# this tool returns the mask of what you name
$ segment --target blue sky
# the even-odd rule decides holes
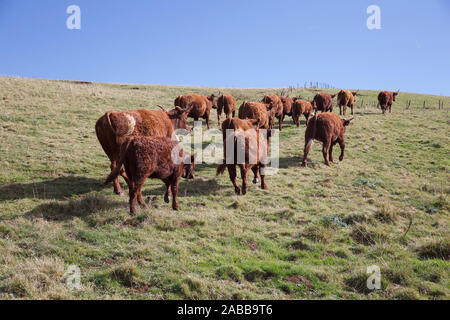
[[[326,82],[338,88],[383,89],[435,94],[450,95],[450,0],[412,1],[403,0],[389,1],[364,0],[320,1],[281,0],[275,1],[257,0],[169,0],[165,1],[143,0],[118,1],[88,0],[0,0],[0,74],[26,77],[122,83],[138,83],[248,88],[279,88],[311,81]],[[81,7],[81,30],[67,30],[66,25],[66,8],[73,3]],[[374,4],[381,8],[381,30],[367,30],[367,7]]]

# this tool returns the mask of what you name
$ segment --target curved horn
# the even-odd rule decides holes
[[[159,105],[157,106],[163,110],[163,111],[167,112],[165,108],[163,106]]]

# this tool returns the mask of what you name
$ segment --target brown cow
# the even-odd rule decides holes
[[[216,103],[214,94],[207,97],[202,95],[194,94],[189,94],[187,95],[183,95],[176,98],[173,105],[182,107],[184,109],[191,107],[192,108],[188,116],[192,118],[197,122],[200,117],[206,120],[208,130],[210,128],[209,121],[210,114],[211,108],[216,107]]]
[[[343,108],[343,115],[345,116],[346,114],[347,106],[351,108],[351,112],[352,116],[353,114],[355,99],[357,92],[351,92],[348,90],[342,90],[338,93],[337,97],[337,101],[340,111],[340,115],[342,115],[342,106]]]
[[[239,109],[238,114],[239,119],[252,119],[257,120],[258,127],[263,129],[270,130],[273,125],[273,119],[274,121],[273,113],[267,111],[268,105],[263,103],[255,102],[250,102],[244,101]]]
[[[281,96],[279,97],[283,105],[283,112],[282,121],[284,121],[285,116],[292,116],[292,110],[294,102],[294,100],[288,97],[285,97]]]
[[[225,112],[226,118],[228,118],[235,117],[236,105],[236,101],[234,97],[229,94],[225,94],[220,96],[217,100],[217,114],[218,124],[220,127],[220,118],[223,110],[224,114]]]
[[[379,104],[377,105],[380,105],[382,110],[382,112],[384,115],[386,111],[389,107],[389,113],[391,113],[391,111],[392,105],[395,100],[396,96],[400,93],[398,92],[400,91],[396,92],[383,91],[379,93],[378,98]]]
[[[280,132],[282,130],[283,112],[283,104],[279,97],[274,94],[270,94],[272,95],[267,95],[263,97],[262,102],[268,105],[268,111],[269,109],[272,115],[272,120],[274,116],[275,117],[278,118],[279,122],[279,128]]]
[[[126,174],[128,177],[129,195],[130,213],[134,215],[136,212],[136,199],[142,207],[148,207],[142,198],[141,189],[147,178],[155,178],[160,179],[166,184],[166,191],[164,199],[167,204],[170,200],[170,193],[173,197],[172,206],[173,210],[178,210],[178,188],[180,177],[190,179],[194,179],[195,161],[195,157],[185,153],[177,142],[165,137],[139,137],[130,137],[125,140],[120,149],[120,158],[117,166],[110,174],[104,183],[104,187],[119,176],[121,172],[122,165],[124,165]]]
[[[341,150],[341,154],[338,160],[342,161],[344,157],[345,143],[345,129],[354,118],[348,120],[342,119],[337,115],[333,113],[320,113],[322,114],[317,114],[309,120],[305,134],[305,141],[304,154],[302,164],[302,166],[306,166],[307,156],[315,139],[321,141],[323,144],[323,155],[326,165],[330,167],[330,161],[333,162],[333,155],[332,157],[333,146],[337,143],[339,143]]]
[[[306,125],[307,125],[309,117],[313,112],[313,101],[302,100],[295,98],[294,99],[294,103],[292,109],[292,115],[294,123],[299,127],[300,125],[300,116],[303,114],[306,120]]]
[[[332,112],[333,110],[333,100],[336,95],[332,95],[328,93],[324,92],[323,92],[316,94],[313,100],[314,102],[313,107],[314,107],[316,111],[327,112]]]
[[[191,130],[187,123],[187,116],[190,110],[184,110],[179,107],[170,111],[160,110],[149,110],[143,109],[120,112],[109,111],[98,120],[95,127],[97,137],[101,145],[111,162],[111,171],[115,168],[119,159],[120,145],[126,137],[133,136],[162,136],[172,138],[176,129],[182,129]],[[114,179],[114,192],[122,196],[122,190],[118,178]],[[122,176],[127,179],[126,175],[122,171]]]
[[[251,119],[244,120],[236,118],[227,118],[222,124],[223,141],[224,151],[224,157],[223,164],[219,165],[217,169],[217,175],[222,174],[228,167],[229,176],[237,195],[245,195],[248,188],[247,175],[250,168],[254,174],[253,184],[258,183],[258,172],[260,173],[262,189],[268,189],[265,180],[265,169],[268,149],[266,139],[260,131],[257,120]],[[237,183],[236,165],[240,167],[242,182],[242,190]],[[233,145],[234,151],[228,155],[226,150],[227,142]]]

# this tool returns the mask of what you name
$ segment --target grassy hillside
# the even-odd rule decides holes
[[[300,166],[304,142],[304,118],[299,129],[288,119],[280,136],[280,169],[278,174],[267,178],[268,191],[251,184],[247,196],[237,197],[227,175],[215,177],[215,166],[199,165],[196,180],[180,182],[180,211],[174,212],[163,201],[163,184],[158,180],[147,180],[142,194],[153,199],[152,207],[131,218],[128,212],[128,192],[124,198],[112,194],[112,187],[104,189],[99,186],[109,171],[109,162],[96,139],[94,127],[96,121],[106,110],[126,110],[140,107],[155,108],[159,104],[169,107],[177,95],[192,92],[207,94],[218,91],[214,88],[203,88],[85,83],[8,78],[2,77],[0,84],[0,299],[58,298],[205,299],[267,298],[282,299],[406,299],[449,299],[450,242],[449,225],[450,162],[449,153],[450,98],[401,93],[393,107],[393,113],[384,116],[374,107],[377,91],[359,91],[355,120],[347,130],[346,159],[327,168],[323,163],[320,143],[314,144],[307,169]],[[366,267],[377,264],[381,269],[382,289],[370,293],[366,288]],[[72,264],[81,268],[81,290],[69,291],[65,285],[64,272]],[[226,90],[236,97],[239,105],[244,100],[258,100],[271,89],[234,90]],[[299,89],[290,94],[310,98],[315,94],[315,89]],[[444,110],[438,110],[438,99],[445,101]],[[216,113],[212,110],[213,127],[217,128]],[[407,100],[411,100],[410,109],[405,108]]]

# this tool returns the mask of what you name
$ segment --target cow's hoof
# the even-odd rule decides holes
[[[165,194],[164,199],[165,203],[169,203],[170,201],[170,196],[166,195]]]
[[[343,161],[343,157],[340,157],[339,160],[342,161]]]
[[[247,191],[247,189],[243,189],[242,191],[242,195],[246,195]]]
[[[306,162],[304,162],[300,165],[303,167],[306,167]]]
[[[241,195],[241,189],[239,188],[235,188],[235,191],[236,195]]]
[[[252,182],[254,183],[252,184],[256,184],[259,183],[259,179],[258,178],[254,178]]]
[[[178,206],[174,206],[173,209],[174,211],[178,211],[179,210]]]

